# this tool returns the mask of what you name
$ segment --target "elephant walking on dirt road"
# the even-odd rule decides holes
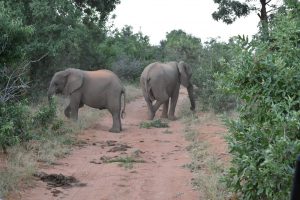
[[[93,108],[102,109],[108,109],[112,116],[113,120],[113,127],[108,131],[113,132],[120,132],[122,129],[121,121],[121,117],[125,112],[125,90],[121,83],[120,79],[112,72],[108,70],[89,71],[85,71],[78,69],[70,68],[63,71],[59,71],[53,75],[48,91],[48,99],[50,100],[52,95],[57,94],[62,94],[70,98],[70,103],[66,108],[64,112],[66,117],[71,118],[77,121],[78,115],[78,109],[86,105],[87,105]],[[123,109],[121,111],[121,97],[123,93],[124,101]]]
[[[155,114],[159,107],[163,104],[162,118],[168,118],[171,120],[175,120],[176,118],[174,114],[179,94],[180,84],[187,88],[188,93],[190,100],[191,106],[190,108],[193,112],[195,109],[195,102],[193,94],[193,86],[191,80],[192,73],[191,69],[187,64],[182,61],[178,62],[172,62],[164,63],[156,62],[148,65],[144,70],[141,75],[140,79],[140,83],[143,91],[143,95],[147,104],[148,108],[148,119],[151,120],[154,118]],[[168,106],[170,101],[170,107]],[[154,101],[156,101],[154,104],[153,106]]]

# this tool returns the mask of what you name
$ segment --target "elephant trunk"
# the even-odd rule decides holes
[[[191,105],[190,109],[191,111],[195,111],[195,102],[194,95],[193,86],[194,85],[190,84],[189,85],[187,88],[188,93]]]
[[[47,93],[48,98],[48,102],[51,103],[52,96],[54,95],[55,91],[51,86],[50,84],[50,86]]]

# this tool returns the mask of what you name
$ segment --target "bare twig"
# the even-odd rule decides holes
[[[2,68],[0,71],[0,80],[5,80],[5,83],[2,85],[0,85],[0,103],[5,103],[13,99],[20,97],[29,86],[28,87],[29,82],[24,80],[25,75],[28,70],[28,67],[31,63],[38,62],[44,58],[49,54],[47,53],[36,60],[30,61],[22,66],[16,69],[11,70],[7,67]]]

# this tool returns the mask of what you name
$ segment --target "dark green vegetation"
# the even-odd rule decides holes
[[[143,121],[145,122],[140,123],[140,128],[146,128],[148,129],[153,127],[156,128],[165,128],[169,127],[168,123],[163,121],[159,119],[154,119],[156,120],[147,121]]]
[[[278,12],[269,23],[269,39],[267,40],[259,35],[251,41],[246,38],[240,37],[233,40],[232,52],[236,56],[229,61],[223,63],[229,70],[219,76],[220,79],[219,86],[228,92],[232,93],[241,100],[241,105],[238,110],[240,116],[235,120],[228,121],[230,134],[227,139],[232,157],[232,166],[229,171],[226,181],[229,188],[236,192],[243,199],[268,199],[276,200],[289,199],[296,158],[300,151],[300,109],[300,14],[300,4],[292,1],[286,3],[286,9]]]
[[[70,67],[80,68],[86,70],[109,69],[115,72],[125,82],[138,82],[140,74],[148,64],[157,61],[183,60],[192,67],[196,95],[201,103],[201,108],[222,112],[238,107],[238,119],[228,121],[230,132],[228,139],[230,151],[233,159],[231,168],[227,174],[227,187],[243,199],[288,199],[294,170],[294,161],[300,150],[299,136],[300,106],[300,56],[300,33],[299,2],[295,0],[285,0],[280,7],[271,6],[274,8],[271,13],[265,13],[268,1],[247,1],[241,4],[235,1],[215,0],[221,7],[212,16],[217,20],[232,23],[237,17],[246,16],[250,12],[259,10],[260,30],[251,41],[244,37],[234,37],[227,43],[212,39],[206,42],[181,30],[173,30],[166,34],[166,39],[161,41],[160,45],[154,46],[149,43],[149,38],[140,32],[134,33],[129,25],[118,31],[109,25],[110,13],[119,4],[119,0],[105,1],[77,0],[30,0],[26,1],[8,0],[0,0],[0,148],[6,150],[13,164],[9,165],[10,171],[1,173],[0,188],[0,196],[10,190],[18,188],[12,180],[28,176],[34,172],[35,165],[33,160],[53,163],[56,157],[67,153],[65,146],[76,143],[71,133],[75,131],[67,125],[59,113],[62,109],[54,103],[49,108],[48,104],[42,103],[50,80],[54,72]],[[14,148],[19,146],[23,152],[31,150],[30,156],[21,156]],[[23,166],[26,172],[15,170],[17,165]],[[253,7],[249,2],[258,2],[259,6]]]

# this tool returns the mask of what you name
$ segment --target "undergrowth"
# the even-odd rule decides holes
[[[226,165],[222,161],[218,159],[214,153],[209,151],[209,145],[206,141],[198,140],[201,135],[200,128],[202,124],[208,123],[217,117],[211,112],[199,114],[199,110],[192,114],[189,110],[189,104],[186,100],[181,107],[180,114],[185,125],[184,135],[186,139],[192,143],[186,148],[190,153],[192,159],[191,163],[184,165],[193,172],[195,177],[192,182],[194,187],[202,194],[204,199],[215,200],[220,200],[229,199],[229,194],[226,188],[225,184],[222,180],[224,176],[224,169]]]
[[[156,120],[149,121],[145,121],[140,123],[140,128],[148,128],[146,129],[153,128],[165,128],[169,127],[168,122],[164,121],[160,119],[154,119]]]

